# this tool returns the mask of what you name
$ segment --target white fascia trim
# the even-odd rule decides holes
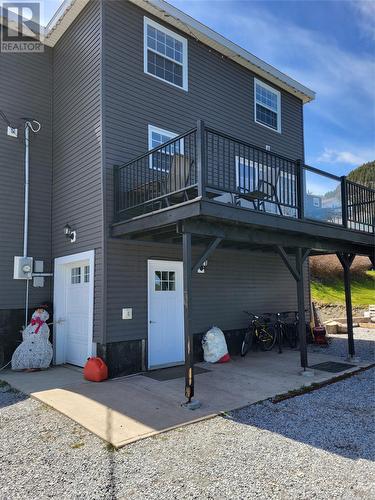
[[[65,0],[60,6],[52,18],[47,25],[44,30],[43,42],[45,45],[53,47],[89,2],[91,0]]]
[[[157,79],[175,87],[181,90],[188,91],[188,44],[187,39],[178,34],[162,25],[144,16],[144,72],[149,75]],[[149,25],[162,32],[181,42],[183,46],[183,59],[182,64],[170,59],[159,52],[155,51],[155,53],[177,64],[181,64],[183,72],[183,83],[182,87],[157,76],[152,73],[148,73],[148,64],[147,27]]]
[[[254,79],[254,122],[274,132],[281,133],[281,95],[279,91],[271,86],[255,78]],[[256,85],[262,86],[277,96],[277,130],[257,120],[256,105],[257,105],[256,92]],[[265,104],[259,103],[262,107],[268,108]],[[276,112],[270,108],[269,108],[271,111]]]

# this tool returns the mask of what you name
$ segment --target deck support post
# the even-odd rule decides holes
[[[305,287],[303,269],[304,263],[310,253],[310,249],[303,249],[299,247],[295,249],[295,264],[291,261],[283,247],[277,245],[276,249],[288,269],[291,273],[296,282],[297,288],[298,318],[298,329],[300,345],[300,354],[301,366],[305,372],[308,365],[306,331],[305,304]]]
[[[345,297],[346,307],[347,328],[348,340],[348,349],[349,357],[352,358],[355,356],[355,348],[354,344],[353,323],[352,304],[351,295],[351,285],[350,268],[352,264],[356,254],[345,253],[341,253],[339,252],[336,254],[343,268],[344,276]]]
[[[183,243],[183,280],[184,302],[184,328],[185,350],[185,395],[187,399],[187,403],[190,403],[194,395],[194,372],[193,349],[193,337],[191,325],[191,306],[192,284],[192,268],[191,235],[190,233],[183,233],[182,237]]]
[[[303,254],[301,248],[297,248],[295,257],[296,259],[296,269],[299,275],[297,282],[297,289],[298,311],[298,324],[300,347],[300,353],[301,365],[304,371],[308,365],[307,351],[306,328],[305,305],[305,290],[304,281],[303,266],[304,262],[308,255],[309,254]]]

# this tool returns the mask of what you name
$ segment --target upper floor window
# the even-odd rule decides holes
[[[188,89],[187,44],[186,39],[155,22],[145,17],[144,20],[144,72],[150,74],[157,78],[165,81],[184,90]]]
[[[260,124],[278,132],[281,132],[281,109],[280,105],[281,101],[280,92],[274,89],[268,85],[254,78],[254,85],[255,121]]]
[[[184,150],[183,140],[178,140],[150,155],[150,168],[163,171],[169,171],[172,159],[175,154],[183,154]],[[149,150],[153,149],[175,138],[178,134],[150,125],[148,127],[148,142]]]

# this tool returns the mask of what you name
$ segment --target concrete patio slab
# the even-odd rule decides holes
[[[29,372],[29,373],[7,370],[0,372],[0,379],[5,381],[11,386],[24,393],[29,395],[35,392],[37,392],[69,386],[79,383],[83,381],[82,369],[80,368],[68,365],[60,365],[58,366],[53,366],[47,370],[41,371]]]
[[[196,375],[196,397],[203,405],[194,411],[181,407],[184,391],[184,378],[160,381],[141,375],[119,378],[100,383],[91,383],[83,380],[81,371],[66,367],[55,367],[43,372],[23,373],[4,372],[0,377],[13,386],[61,412],[106,441],[117,447],[181,426],[189,424],[272,397],[316,383],[327,381],[343,373],[355,371],[371,364],[361,363],[338,374],[315,370],[315,375],[307,379],[300,376],[299,351],[285,350],[281,355],[276,352],[257,352],[248,354],[245,358],[234,358],[230,363],[219,365],[210,365],[204,362],[197,365],[210,370]],[[328,357],[325,353],[311,353],[308,358],[311,365],[327,361]],[[342,362],[342,359],[329,356],[330,361]]]

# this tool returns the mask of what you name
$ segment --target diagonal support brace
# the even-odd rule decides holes
[[[193,274],[197,272],[199,269],[212,253],[218,246],[221,242],[222,240],[223,239],[218,237],[218,238],[213,239],[209,244],[194,266],[193,265],[192,272]]]
[[[276,247],[278,253],[293,276],[296,281],[300,281],[300,272],[297,268],[290,260],[288,256],[283,247],[279,246]],[[304,263],[310,253],[310,249],[304,249],[301,258],[302,263]]]
[[[355,254],[337,252],[336,254],[343,268],[346,269],[344,268],[350,269],[351,266],[355,257]]]

